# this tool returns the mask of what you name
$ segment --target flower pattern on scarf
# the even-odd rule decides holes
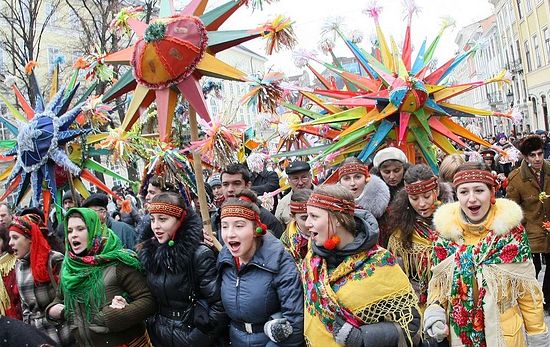
[[[519,263],[527,261],[531,256],[527,235],[522,227],[518,226],[509,233],[498,237],[492,230],[477,244],[468,246],[453,241],[440,238],[435,242],[433,258],[435,266],[451,255],[455,264],[455,269],[452,276],[452,283],[450,297],[450,303],[452,308],[450,316],[450,325],[463,344],[470,346],[481,347],[486,347],[484,327],[484,314],[483,307],[487,284],[482,279],[482,283],[477,283],[476,275],[481,273],[482,266],[493,264]],[[478,288],[476,299],[474,291],[476,284]]]
[[[335,294],[339,288],[349,281],[359,280],[373,275],[376,268],[391,265],[395,265],[396,261],[392,254],[379,247],[374,245],[366,254],[362,252],[348,257],[333,271],[329,271],[323,258],[319,256],[312,256],[309,262],[305,259],[302,264],[303,284],[306,297],[305,304],[305,308],[312,315],[317,315],[327,330],[332,333],[335,313],[342,317],[351,324],[357,327],[366,324],[339,302]]]

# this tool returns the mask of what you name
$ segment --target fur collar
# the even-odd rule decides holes
[[[435,211],[433,220],[435,229],[441,237],[455,241],[462,239],[463,232],[458,223],[458,218],[461,218],[459,202],[455,202],[443,205]],[[497,199],[493,208],[496,208],[496,213],[491,228],[498,236],[506,234],[519,225],[523,218],[523,213],[521,207],[513,201],[508,199]]]
[[[369,182],[366,184],[362,193],[357,199],[355,199],[356,204],[367,210],[372,213],[374,217],[379,218],[383,215],[387,208],[390,201],[390,191],[388,187],[382,179],[375,175],[371,175]]]
[[[202,227],[202,222],[198,214],[189,210],[185,221],[181,226],[176,235],[174,246],[169,246],[168,243],[160,244],[153,235],[150,223],[146,226],[142,238],[143,242],[139,256],[142,264],[147,271],[153,273],[166,272],[176,274],[188,271],[189,262],[192,261],[195,251],[203,240]]]

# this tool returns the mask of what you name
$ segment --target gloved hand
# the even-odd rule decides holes
[[[361,330],[346,322],[340,317],[336,314],[335,319],[333,326],[333,335],[337,343],[343,346],[350,347],[361,347],[363,342]]]
[[[437,304],[432,304],[425,310],[424,317],[424,332],[429,336],[435,338],[438,342],[442,342],[449,334],[449,329],[446,323],[447,319],[447,315],[445,311],[442,307]]]
[[[264,325],[264,332],[272,342],[279,343],[283,341],[291,335],[293,331],[291,324],[287,322],[286,318],[281,318],[279,319],[275,319],[267,321]]]

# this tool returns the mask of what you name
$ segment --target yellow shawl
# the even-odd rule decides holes
[[[347,321],[356,326],[377,323],[384,320],[398,323],[406,332],[413,317],[413,307],[417,309],[417,299],[407,277],[397,264],[394,257],[385,249],[375,245],[369,250],[347,257],[337,268],[329,270],[325,259],[313,254],[311,247],[303,263],[303,281],[305,296],[305,310],[304,334],[308,345],[313,346],[333,347],[339,346],[335,341],[332,333],[333,325],[336,313]]]

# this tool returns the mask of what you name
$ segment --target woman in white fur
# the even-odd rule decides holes
[[[459,202],[443,205],[434,213],[434,227],[440,236],[434,244],[432,276],[428,291],[428,306],[424,315],[424,332],[440,341],[448,336],[451,346],[550,346],[550,335],[544,322],[543,299],[540,285],[536,279],[528,239],[521,222],[523,217],[521,207],[511,200],[495,198],[496,180],[484,163],[468,163],[460,166],[453,180]]]
[[[376,219],[381,217],[387,209],[390,199],[390,192],[388,187],[380,177],[370,174],[367,166],[355,157],[350,157],[345,160],[338,170],[338,179],[340,184],[349,190],[352,194],[358,207],[365,209],[372,213]]]

